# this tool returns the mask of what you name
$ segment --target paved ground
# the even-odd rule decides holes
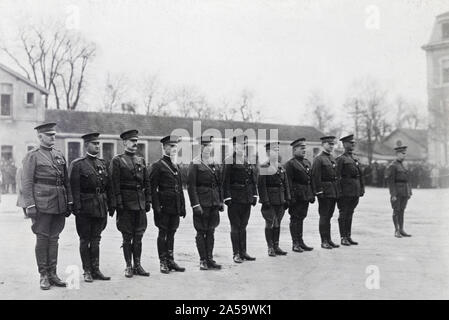
[[[34,236],[30,230],[30,221],[23,218],[20,210],[15,207],[15,196],[3,194],[0,206],[0,299],[249,299],[449,299],[449,189],[435,190],[415,190],[406,212],[406,229],[414,237],[399,239],[393,238],[393,228],[387,190],[369,188],[361,201],[354,220],[353,238],[360,242],[360,246],[339,248],[330,251],[319,248],[317,204],[312,205],[305,223],[305,241],[316,249],[308,253],[292,253],[288,225],[288,215],[282,220],[281,247],[289,252],[286,257],[267,257],[263,230],[264,226],[259,205],[253,211],[248,230],[249,252],[257,257],[257,261],[237,265],[232,262],[227,214],[223,213],[221,223],[217,229],[215,259],[225,267],[220,271],[200,271],[198,267],[198,257],[195,246],[191,212],[182,222],[176,238],[175,248],[177,261],[187,268],[187,272],[164,275],[159,272],[156,247],[157,230],[153,225],[151,212],[149,218],[150,224],[144,239],[143,266],[151,272],[151,278],[135,277],[127,280],[123,275],[124,264],[120,249],[121,237],[115,226],[115,219],[110,220],[103,236],[101,258],[103,272],[113,278],[108,282],[80,283],[76,289],[76,282],[81,277],[73,277],[80,266],[78,245],[73,216],[68,219],[60,241],[59,275],[74,284],[74,289],[53,288],[45,293],[38,288],[38,276],[34,258]],[[334,239],[338,239],[337,214],[332,225]]]

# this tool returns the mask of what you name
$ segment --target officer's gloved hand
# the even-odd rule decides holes
[[[252,206],[256,206],[257,202],[257,198],[255,197],[253,197],[251,204]]]
[[[203,210],[200,204],[199,206],[198,206],[194,208],[193,207],[193,211],[194,213],[202,215],[203,214]]]
[[[149,202],[148,201],[145,205],[145,211],[148,212],[151,210],[151,203]]]
[[[113,217],[114,215],[114,213],[116,209],[114,206],[113,208],[109,208],[108,211],[110,217]]]
[[[231,199],[228,199],[224,201],[224,203],[226,206],[230,206],[231,204]]]
[[[69,203],[68,205],[67,203],[67,208],[66,210],[65,217],[69,217],[73,212],[73,204]]]
[[[309,203],[314,203],[315,201],[315,197],[313,197],[309,199]]]
[[[219,211],[222,212],[224,211],[224,205],[222,202],[219,206]]]
[[[36,207],[32,207],[30,208],[26,208],[26,213],[29,218],[36,219],[37,215],[37,211]]]

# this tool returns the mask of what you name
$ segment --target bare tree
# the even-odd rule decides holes
[[[365,77],[354,81],[347,99],[345,105],[350,110],[350,114],[353,118],[356,126],[356,131],[358,135],[358,139],[366,141],[368,160],[371,164],[373,158],[374,146],[376,142],[381,142],[385,136],[391,132],[392,127],[387,117],[387,94],[386,90],[382,89],[376,80],[370,77]]]
[[[148,74],[143,77],[142,83],[141,81],[141,86],[143,98],[143,102],[146,114],[148,115],[153,114],[155,113],[153,107],[155,103],[155,98],[157,93],[159,89],[159,81],[157,76],[158,75]]]
[[[103,101],[104,112],[111,112],[118,111],[121,104],[125,97],[128,90],[127,83],[127,79],[125,75],[121,74],[113,75],[109,73],[107,75],[105,86],[104,88]]]
[[[425,116],[419,113],[420,107],[418,103],[411,101],[407,100],[401,96],[397,96],[395,103],[396,107],[396,111],[395,128],[405,128],[416,129],[423,128],[425,124]]]
[[[217,119],[221,120],[232,121],[236,119],[238,112],[238,111],[235,107],[231,107],[231,103],[228,98],[224,97],[220,102],[217,112]]]
[[[312,113],[313,117],[313,125],[322,131],[330,133],[334,119],[334,115],[331,111],[330,104],[326,99],[321,91],[314,89],[309,95],[306,102],[307,113]]]
[[[259,110],[254,110],[253,102],[254,96],[254,94],[250,91],[245,89],[240,93],[238,107],[237,105],[237,109],[240,114],[241,119],[242,121],[255,122],[260,121],[261,115]]]
[[[85,85],[85,75],[88,63],[95,55],[95,45],[87,41],[79,35],[64,28],[62,22],[51,22],[37,26],[29,26],[19,29],[18,41],[15,45],[3,43],[0,46],[0,50],[6,54],[28,78],[53,93],[54,103],[58,109],[64,104],[67,109],[72,110],[76,108]],[[45,96],[45,107],[49,108],[49,96]],[[62,87],[63,94],[60,92]]]

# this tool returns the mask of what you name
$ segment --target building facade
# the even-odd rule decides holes
[[[1,160],[8,160],[12,159],[17,163],[22,160],[26,153],[37,144],[35,132],[33,128],[45,119],[44,96],[48,94],[47,90],[37,85],[21,75],[4,65],[0,64],[0,136]]]
[[[429,42],[421,48],[426,51],[427,65],[427,81],[428,103],[428,161],[432,164],[442,167],[449,167],[449,12],[437,16]]]

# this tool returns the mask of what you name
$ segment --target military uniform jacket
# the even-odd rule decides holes
[[[111,161],[110,168],[110,172],[112,180],[112,187],[115,198],[115,203],[119,209],[122,205],[124,209],[129,210],[138,211],[145,210],[145,205],[151,203],[151,194],[149,178],[144,158],[131,154],[126,153],[115,156]]]
[[[39,213],[56,214],[65,214],[67,210],[67,205],[73,202],[71,193],[66,161],[61,151],[54,149],[50,149],[41,146],[27,153],[23,161],[22,188],[24,204],[26,208],[35,207]]]
[[[314,197],[311,185],[311,165],[309,161],[305,158],[301,159],[293,157],[293,158],[286,162],[285,167],[284,165],[286,171],[292,200],[292,203],[299,202],[306,202],[313,201]]]
[[[182,186],[183,184],[180,168],[177,164],[173,164],[170,158],[165,155],[163,158],[152,164],[152,165],[149,171],[153,210],[161,212],[165,214],[185,216],[186,215],[184,194]]]
[[[226,200],[230,199],[233,203],[251,204],[255,197],[257,197],[257,182],[256,169],[254,165],[250,164],[246,161],[238,161],[235,156],[226,158],[225,163],[223,177],[223,187],[224,199]]]
[[[388,167],[388,174],[387,179],[391,197],[392,196],[401,197],[410,197],[412,194],[411,185],[409,181],[409,171],[403,166],[402,162],[396,160]]]
[[[363,175],[360,166],[359,160],[355,157],[347,153],[345,153],[336,158],[337,166],[337,176],[341,193],[340,196],[345,197],[358,197],[363,196],[364,192],[365,192],[364,187]]]
[[[98,217],[106,217],[108,209],[114,207],[111,181],[107,169],[105,160],[87,155],[85,157],[79,158],[73,161],[70,166],[70,181],[74,204],[74,212],[83,216]]]
[[[199,204],[203,207],[221,206],[223,203],[222,180],[222,173],[220,167],[216,164],[206,164],[200,159],[196,158],[190,163],[188,171],[188,192],[192,208]]]
[[[327,198],[339,198],[339,185],[337,179],[336,161],[333,156],[323,151],[320,155],[316,156],[313,162],[312,169],[312,189],[316,196],[317,195],[322,194],[322,197]]]
[[[290,189],[286,172],[282,166],[278,166],[277,168],[271,167],[267,161],[261,165],[261,171],[258,178],[258,182],[259,202],[263,204],[278,205],[283,205],[291,200]]]

